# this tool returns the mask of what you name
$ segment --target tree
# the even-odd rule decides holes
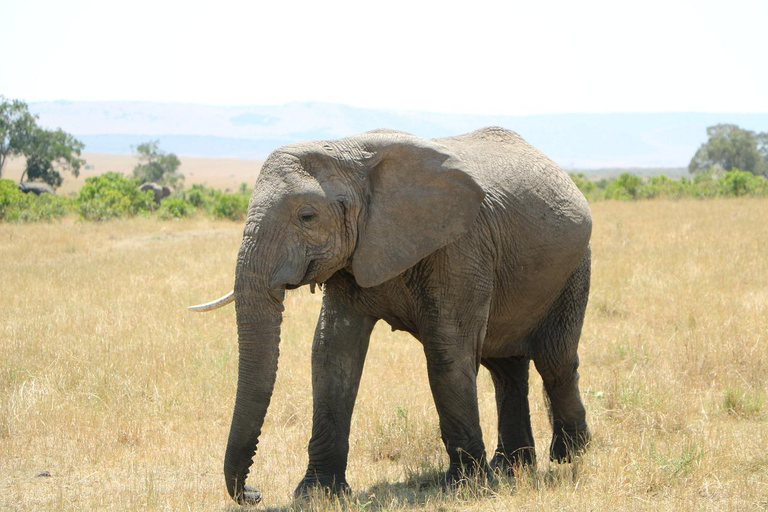
[[[36,128],[29,138],[26,150],[27,156],[26,168],[19,181],[24,181],[25,176],[28,181],[42,181],[49,184],[52,188],[57,188],[62,184],[63,178],[60,171],[68,171],[75,177],[79,176],[79,170],[84,161],[80,157],[84,144],[69,134],[60,129],[54,130],[48,130]]]
[[[768,166],[768,132],[763,133],[756,134],[757,144],[757,149],[767,166]]]
[[[184,177],[178,170],[181,164],[180,160],[175,154],[171,153],[167,154],[159,149],[159,141],[155,140],[140,144],[134,148],[140,163],[133,169],[133,174],[143,182],[152,182],[172,187],[177,189],[181,187]]]
[[[2,175],[3,168],[7,158],[17,156],[24,154],[30,136],[36,126],[36,117],[30,113],[26,104],[20,100],[9,100],[0,94],[0,179]]]
[[[84,147],[83,143],[61,129],[47,130],[37,125],[37,116],[30,113],[27,104],[20,100],[8,100],[0,95],[0,177],[8,156],[26,156],[26,167],[20,180],[43,181],[56,188],[63,182],[61,171],[68,171],[77,177],[84,160],[79,158]]]
[[[696,173],[705,171],[714,165],[720,165],[727,171],[736,168],[749,171],[757,175],[768,175],[768,133],[757,134],[752,131],[741,129],[737,125],[727,124],[719,124],[707,128],[708,141],[700,146],[689,165],[689,173]]]

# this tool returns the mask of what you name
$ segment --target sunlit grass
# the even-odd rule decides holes
[[[510,479],[471,482],[456,492],[446,494],[434,485],[447,460],[441,442],[421,348],[416,341],[381,324],[375,330],[353,419],[348,477],[354,493],[340,501],[320,497],[294,505],[289,497],[304,471],[311,424],[310,347],[321,296],[304,289],[288,294],[278,380],[250,480],[265,493],[263,507],[292,507],[313,510],[423,509],[428,510],[752,510],[768,507],[768,422],[766,382],[768,363],[768,200],[711,201],[600,202],[594,205],[593,286],[581,347],[581,386],[594,439],[587,453],[574,464],[561,466],[546,461],[550,434],[538,376],[532,371],[531,412],[539,465]],[[234,398],[237,358],[235,321],[232,307],[202,316],[186,312],[185,306],[214,298],[231,289],[242,225],[201,219],[178,222],[138,219],[97,224],[74,222],[0,227],[0,509],[65,510],[236,510],[226,494],[221,469]],[[480,370],[479,399],[487,449],[495,446],[495,401],[489,374]]]

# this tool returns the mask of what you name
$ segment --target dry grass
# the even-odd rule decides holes
[[[582,388],[595,441],[577,464],[558,466],[546,461],[549,432],[538,376],[533,375],[531,406],[540,463],[538,469],[492,485],[476,484],[447,495],[428,485],[445,461],[419,343],[382,325],[375,330],[354,417],[348,477],[356,492],[345,502],[317,500],[292,505],[289,495],[304,471],[311,420],[310,342],[321,297],[302,290],[289,295],[277,387],[254,468],[254,482],[266,495],[260,508],[482,510],[749,510],[768,508],[768,257],[768,201],[761,200],[595,203],[593,290],[582,342]],[[0,510],[236,510],[225,493],[221,468],[234,394],[237,360],[233,309],[202,315],[187,313],[185,307],[230,290],[242,226],[203,220],[176,222],[137,219],[98,224],[69,221],[46,225],[0,225]],[[490,377],[481,369],[479,396],[487,447],[495,445],[495,407]]]
[[[263,161],[257,160],[193,157],[180,156],[181,166],[179,170],[185,177],[184,185],[203,184],[222,190],[234,191],[244,182],[252,187]],[[83,157],[91,169],[81,168],[79,177],[75,178],[69,173],[63,173],[64,182],[57,192],[61,194],[65,194],[78,191],[85,182],[86,178],[112,171],[130,175],[138,162],[137,158],[133,155],[84,153]],[[25,161],[22,157],[8,160],[3,170],[3,177],[18,181],[25,167]]]

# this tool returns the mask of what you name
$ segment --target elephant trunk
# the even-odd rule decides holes
[[[225,456],[224,469],[227,489],[231,497],[239,503],[258,501],[261,495],[243,486],[251,465],[275,383],[278,362],[280,334],[285,288],[269,289],[269,270],[261,258],[254,257],[255,243],[251,237],[245,237],[238,258],[234,292],[235,296],[239,346],[239,367],[236,399]]]

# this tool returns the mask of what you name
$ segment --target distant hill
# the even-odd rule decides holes
[[[706,127],[720,123],[731,123],[756,131],[768,131],[768,114],[658,113],[566,114],[515,116],[463,115],[364,109],[326,103],[293,103],[276,106],[248,106],[228,107],[182,104],[131,102],[57,102],[32,103],[29,108],[39,115],[41,124],[50,127],[60,127],[81,139],[90,153],[130,153],[133,146],[151,139],[159,139],[163,149],[182,155],[194,156],[262,159],[278,146],[302,140],[342,137],[380,127],[404,130],[426,138],[459,134],[490,125],[499,125],[516,131],[566,169],[610,169],[614,175],[616,168],[674,168],[678,172],[687,165],[696,150],[706,139]]]

